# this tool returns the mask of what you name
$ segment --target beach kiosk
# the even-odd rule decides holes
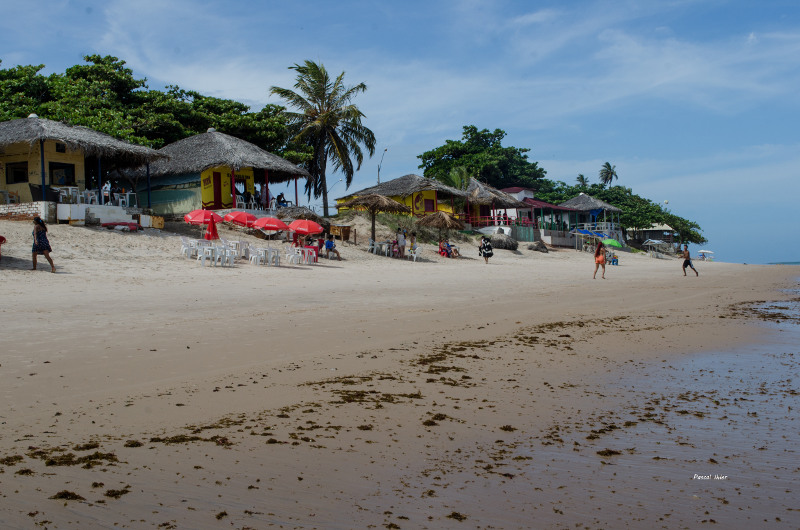
[[[304,169],[249,142],[210,128],[207,132],[177,141],[157,150],[168,157],[150,165],[152,209],[159,215],[184,214],[196,209],[220,210],[225,209],[266,209],[269,184],[295,181],[295,190],[297,194],[297,179],[310,178],[310,174]],[[262,200],[260,204],[244,200],[244,196],[254,195],[256,183],[263,186]],[[135,172],[140,175],[146,170],[140,167]],[[238,187],[246,193],[238,194]]]

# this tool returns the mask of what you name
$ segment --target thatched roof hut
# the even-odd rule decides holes
[[[471,176],[469,182],[467,189],[468,197],[471,204],[487,206],[493,206],[496,208],[530,208],[527,204],[518,200],[512,196],[493,187],[479,181]]]
[[[304,169],[247,141],[210,129],[205,133],[199,134],[180,140],[161,148],[158,152],[168,156],[168,159],[158,161],[150,165],[150,175],[158,177],[163,176],[199,173],[211,168],[223,166],[236,170],[247,167],[269,171],[269,182],[285,182],[298,178],[310,178],[310,174]],[[136,173],[143,173],[144,168],[139,168]]]
[[[579,195],[560,204],[559,206],[573,209],[582,212],[586,212],[596,210],[603,210],[609,212],[621,212],[622,210],[612,205],[601,200],[588,195],[584,193],[580,193]]]
[[[28,118],[18,119],[0,122],[0,148],[6,148],[15,144],[27,144],[32,148],[36,143],[50,140],[63,143],[69,151],[80,151],[86,156],[100,157],[107,164],[117,167],[135,167],[155,160],[164,159],[167,155],[150,148],[133,144],[116,139],[109,135],[81,126],[74,126],[61,122],[40,118],[32,113]]]
[[[466,193],[462,191],[444,184],[436,180],[413,174],[409,174],[350,194],[336,200],[338,200],[370,194],[376,194],[388,197],[408,197],[415,193],[427,190],[433,190],[445,196],[466,198]]]

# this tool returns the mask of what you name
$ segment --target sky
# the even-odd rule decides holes
[[[269,94],[270,86],[292,87],[296,78],[289,67],[308,59],[320,62],[334,75],[345,71],[345,85],[366,84],[368,89],[355,100],[377,140],[375,157],[366,159],[347,191],[336,173],[327,175],[332,198],[376,184],[382,154],[381,182],[410,173],[420,174],[418,155],[461,136],[464,125],[507,131],[502,145],[529,148],[529,159],[538,162],[550,179],[574,184],[579,173],[594,181],[606,160],[617,167],[618,183],[701,225],[708,243],[690,250],[711,249],[719,261],[750,263],[800,261],[800,97],[800,4],[794,0],[524,1],[360,1],[356,0],[287,2],[220,0],[35,0],[31,2],[0,0],[0,57],[3,67],[44,63],[44,73],[62,73],[88,54],[112,55],[121,59],[154,90],[170,85],[247,103],[254,111],[281,100]]]

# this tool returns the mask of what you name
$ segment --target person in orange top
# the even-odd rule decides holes
[[[605,280],[605,266],[606,262],[605,255],[605,247],[602,241],[599,241],[594,254],[595,258],[595,268],[594,272],[593,279],[596,279],[596,274],[600,266],[602,266],[602,273],[601,278]]]

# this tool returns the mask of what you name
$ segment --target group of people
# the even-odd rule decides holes
[[[406,255],[406,246],[413,251],[417,250],[416,232],[412,232],[409,239],[407,236],[407,230],[398,228],[391,247],[392,251],[392,257],[399,258],[404,258]]]
[[[593,279],[596,279],[596,274],[599,268],[602,267],[601,279],[605,279],[606,252],[605,253],[606,248],[602,241],[599,241],[594,253],[595,263],[595,268],[594,270]],[[684,260],[682,265],[683,275],[687,277],[686,270],[688,266],[690,268],[695,272],[696,276],[700,275],[693,265],[688,247],[688,244],[684,244],[684,248],[682,254]]]

